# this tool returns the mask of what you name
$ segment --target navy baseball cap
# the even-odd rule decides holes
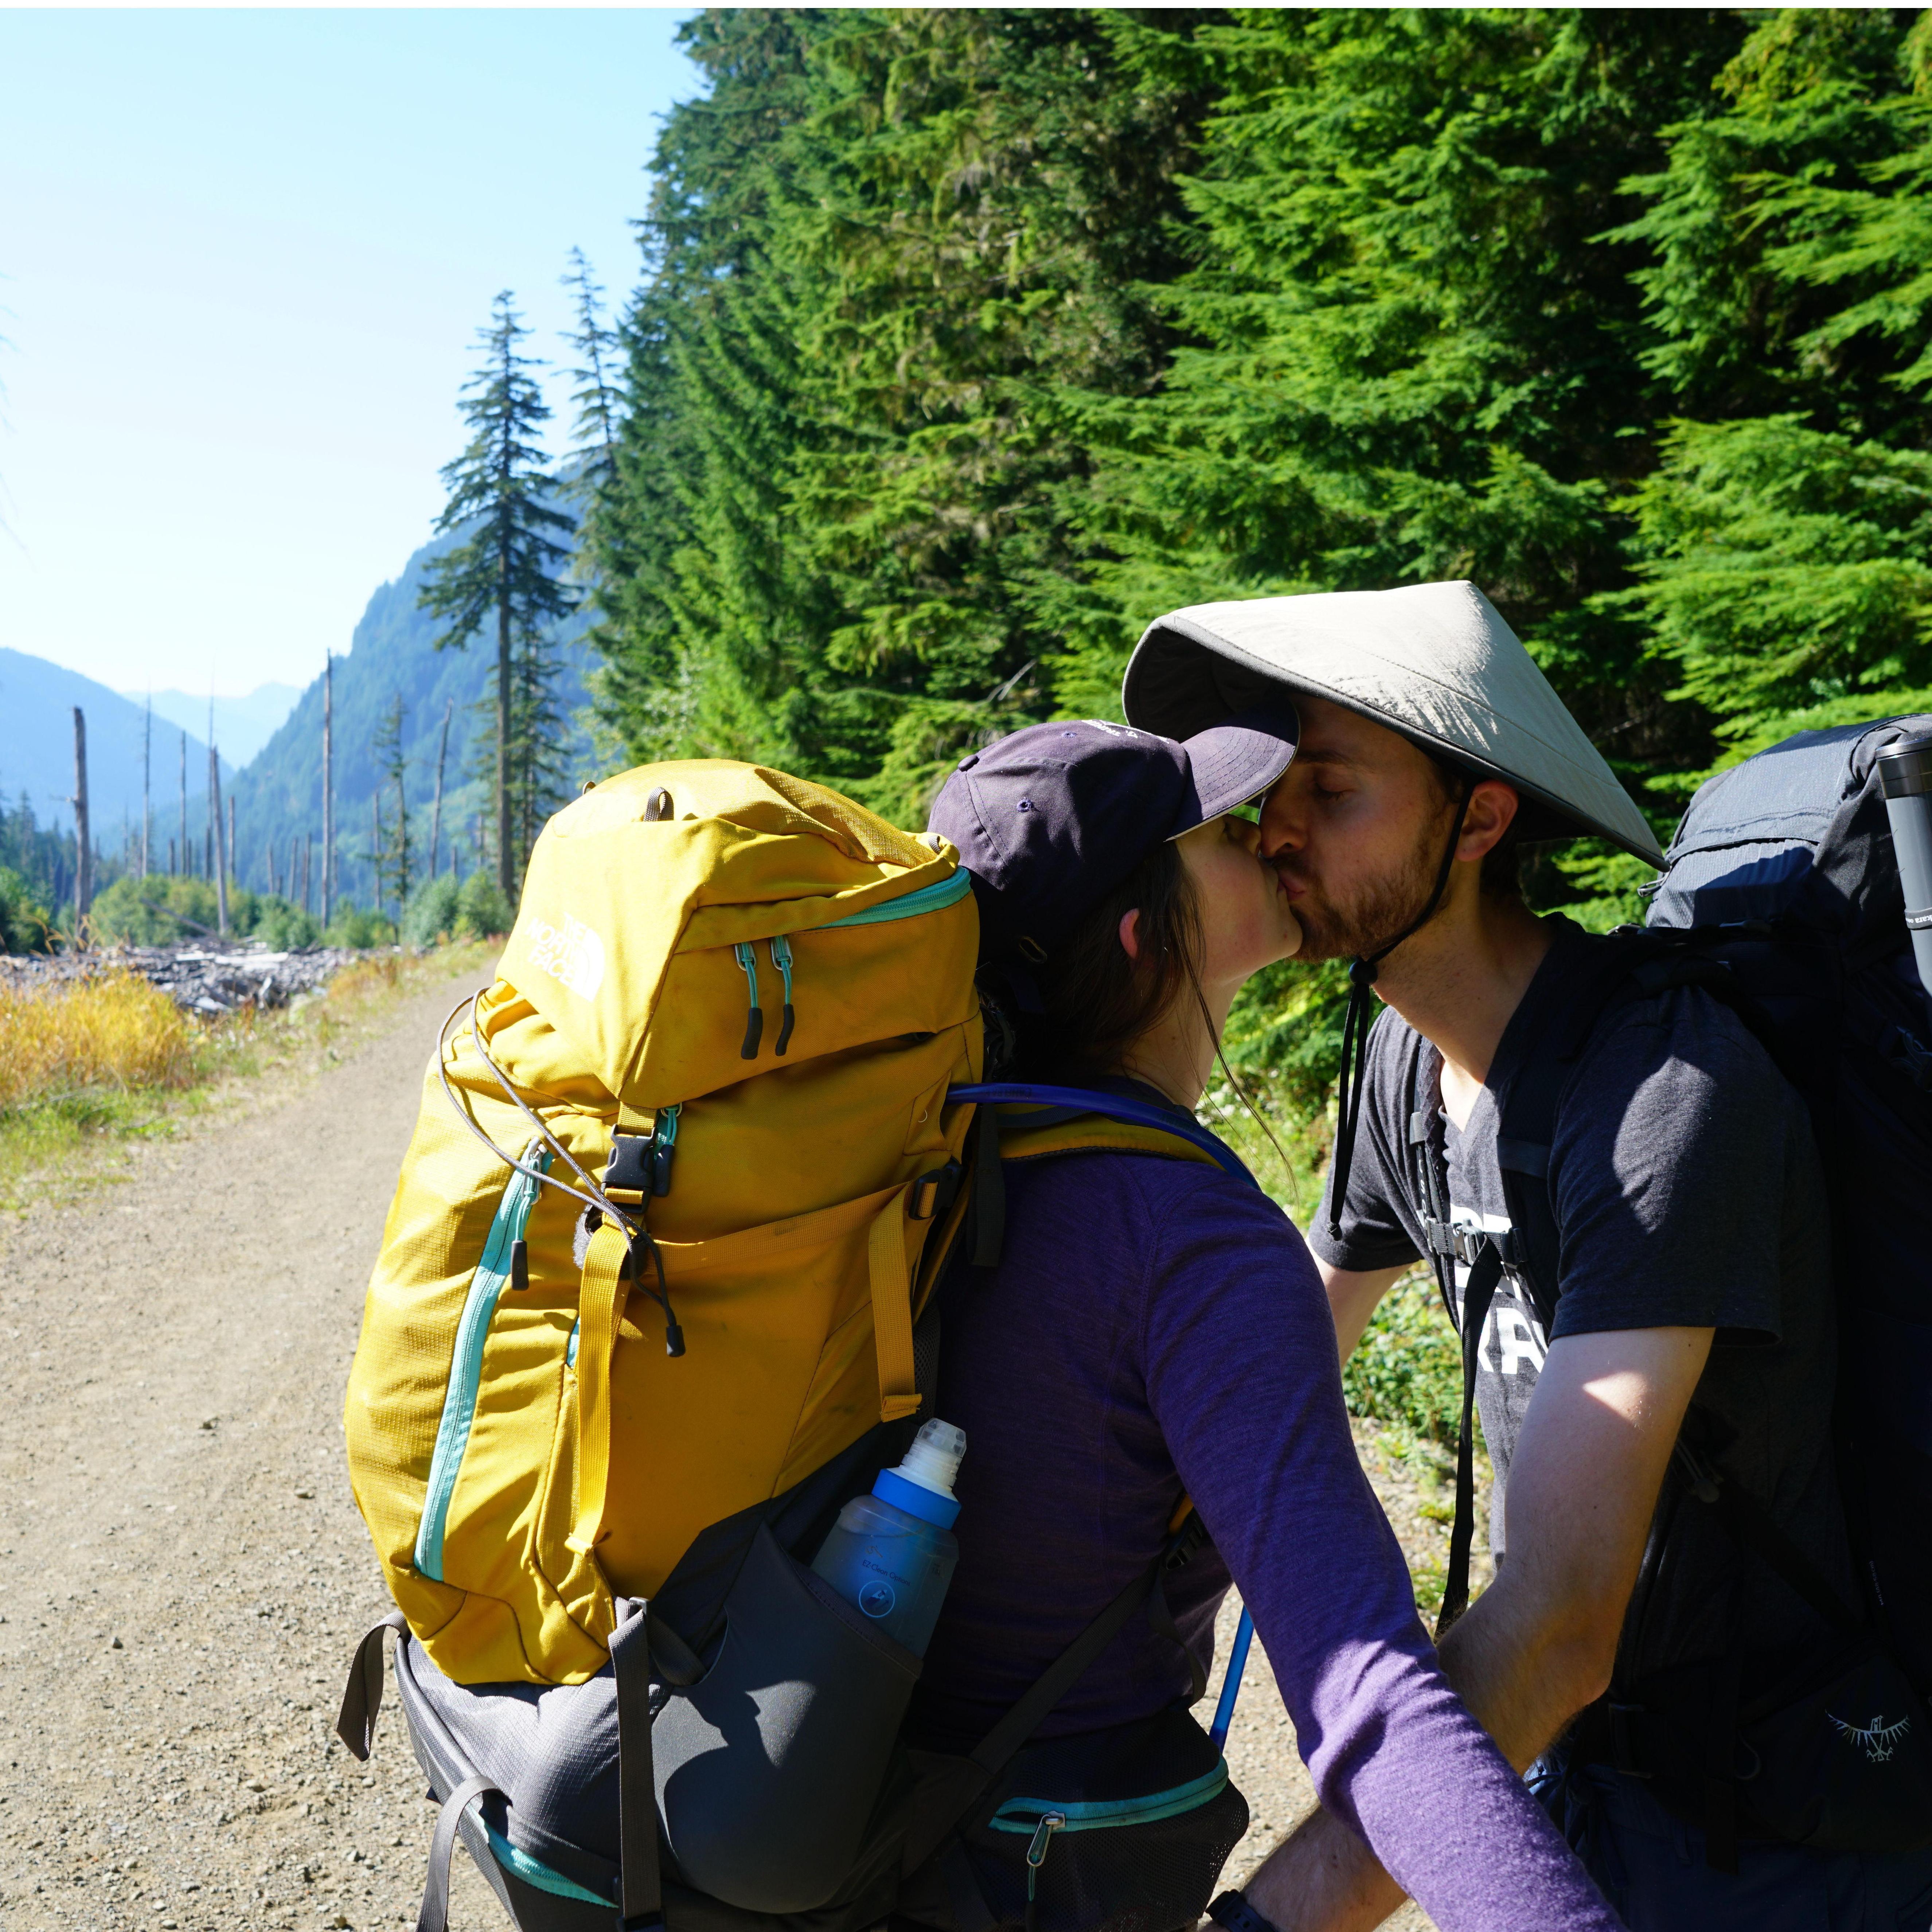
[[[980,913],[984,957],[1045,956],[1155,848],[1264,793],[1286,771],[1294,755],[1299,725],[1292,706],[1244,712],[1181,742],[1121,724],[1092,720],[1050,723],[1025,728],[962,759],[936,800],[928,830],[953,843],[972,878]]]

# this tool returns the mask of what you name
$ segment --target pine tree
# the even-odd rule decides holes
[[[550,413],[530,370],[541,364],[518,352],[518,344],[527,335],[506,290],[496,297],[490,326],[478,333],[487,358],[463,389],[462,412],[473,434],[463,454],[442,472],[450,496],[436,526],[442,532],[472,530],[468,539],[433,562],[421,596],[423,606],[450,621],[437,644],[462,649],[494,613],[496,636],[494,794],[499,885],[506,897],[514,898],[520,854],[513,824],[512,721],[514,652],[516,643],[572,611],[576,599],[556,574],[568,553],[554,538],[574,528],[573,520],[548,500],[554,490],[536,434]]]
[[[1932,444],[1924,406],[1932,380],[1932,130],[1924,106],[1932,19],[1922,14],[1908,30],[1890,10],[1784,10],[1765,17],[1720,77],[1720,110],[1676,140],[1666,169],[1636,184],[1653,204],[1625,232],[1652,245],[1654,264],[1637,278],[1649,296],[1656,340],[1646,358],[1671,383],[1682,411],[1654,470],[1631,492],[1642,584],[1620,600],[1648,628],[1654,653],[1680,674],[1682,692],[1714,715],[1732,758],[1798,730],[1932,705]]]
[[[572,442],[587,454],[584,479],[592,492],[614,479],[622,402],[616,384],[621,367],[620,337],[605,323],[605,292],[593,279],[590,265],[580,248],[572,247],[562,285],[572,294],[577,326],[566,338],[581,362],[568,372],[575,384],[571,398],[578,410],[572,433]]]
[[[412,884],[413,862],[410,838],[404,728],[406,714],[404,700],[398,692],[384,714],[371,746],[375,769],[385,784],[379,789],[378,832],[373,857],[378,911],[386,890],[394,898],[399,916],[408,899]],[[392,786],[394,790],[394,815],[388,827],[382,828],[380,813],[381,790]]]
[[[513,767],[515,775],[514,818],[520,850],[527,855],[548,817],[567,799],[569,772],[564,749],[564,720],[556,697],[556,669],[553,646],[544,634],[532,632],[524,635],[517,655],[512,707]]]

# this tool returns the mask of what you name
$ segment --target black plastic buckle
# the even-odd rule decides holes
[[[1171,1538],[1163,1558],[1163,1570],[1173,1572],[1185,1567],[1196,1552],[1212,1540],[1197,1509],[1191,1509],[1187,1518]]]
[[[614,1132],[604,1178],[604,1190],[614,1198],[628,1206],[640,1203],[653,1192],[653,1138]]]
[[[909,1217],[916,1220],[928,1220],[947,1211],[956,1200],[964,1172],[958,1162],[950,1160],[944,1167],[916,1178],[910,1186],[908,1205]]]

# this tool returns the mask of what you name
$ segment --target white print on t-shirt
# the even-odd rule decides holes
[[[1546,1351],[1534,1328],[1520,1308],[1501,1297],[1492,1300],[1487,1313],[1479,1357],[1484,1367],[1506,1378],[1526,1370],[1533,1380],[1544,1364]],[[1460,1231],[1496,1234],[1507,1234],[1512,1226],[1506,1216],[1484,1214],[1451,1203],[1450,1224]],[[1458,1262],[1456,1267],[1456,1284],[1459,1304],[1466,1298],[1471,1264]]]
[[[1518,1309],[1493,1301],[1488,1313],[1483,1348],[1484,1359],[1502,1376],[1510,1376],[1526,1367],[1534,1375],[1540,1372],[1546,1355],[1532,1326]],[[1494,1358],[1491,1359],[1491,1342],[1496,1344]]]

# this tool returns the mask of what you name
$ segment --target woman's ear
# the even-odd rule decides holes
[[[1139,908],[1130,910],[1123,915],[1118,929],[1120,942],[1130,961],[1137,964],[1140,956],[1138,928],[1140,916]]]

